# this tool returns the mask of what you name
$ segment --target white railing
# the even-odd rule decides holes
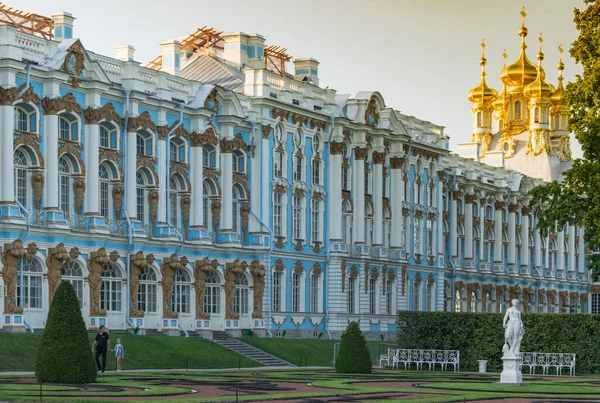
[[[166,78],[167,89],[168,88],[172,90],[172,91],[177,92],[184,94],[187,94],[189,86],[189,84],[187,80],[179,78],[172,76],[170,76]]]
[[[144,83],[149,85],[154,86],[157,84],[158,79],[157,74],[153,70],[140,68],[138,71],[138,74],[140,78]]]
[[[14,34],[14,42],[16,46],[21,48],[23,52],[23,57],[29,60],[38,62],[42,64],[45,62],[47,55],[47,49],[45,40],[34,36],[19,32]]]
[[[313,95],[315,99],[324,102],[325,100],[325,92],[319,89],[313,88],[312,91],[313,91]]]
[[[303,86],[298,83],[294,82],[290,82],[290,90],[295,93],[301,94],[305,93],[304,92]]]
[[[111,58],[94,54],[93,57],[100,65],[104,72],[108,75],[110,79],[116,82],[120,82],[123,75],[123,71],[122,62]]]
[[[279,90],[283,90],[285,86],[285,81],[283,77],[276,75],[271,73],[267,75],[267,82],[269,85],[271,87]]]

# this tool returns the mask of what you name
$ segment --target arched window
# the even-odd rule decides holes
[[[145,223],[147,217],[146,196],[146,190],[148,185],[152,184],[152,178],[150,173],[145,169],[141,169],[137,171],[136,178],[136,218],[143,223]]]
[[[508,215],[508,210],[507,208],[503,208],[502,213],[502,220],[505,224],[506,223],[508,222],[508,218],[509,214]]]
[[[521,101],[519,101],[517,100],[514,105],[514,118],[517,119],[521,119]]]
[[[145,268],[141,269],[139,277],[138,300],[138,309],[148,313],[157,313],[157,277],[154,269],[150,267]]]
[[[205,313],[214,314],[220,314],[220,305],[221,291],[220,280],[219,276],[216,272],[212,272],[207,276],[205,290],[204,305],[203,303]]]
[[[321,185],[321,161],[317,160],[318,159],[314,159],[312,160],[311,169],[312,185]]]
[[[170,161],[174,162],[178,162],[185,163],[186,161],[186,142],[179,138],[171,138],[169,146],[169,155]]]
[[[369,313],[373,315],[378,313],[378,304],[379,294],[378,296],[379,291],[378,280],[374,278],[369,278]]]
[[[351,205],[349,201],[346,200],[342,202],[342,238],[345,244],[351,244],[352,213]]]
[[[286,159],[285,152],[281,150],[276,149],[274,153],[273,166],[273,178],[285,177],[286,171]]]
[[[236,280],[235,284],[234,303],[234,312],[239,314],[244,315],[248,313],[248,303],[249,293],[248,280],[245,275],[240,275]]]
[[[216,166],[216,152],[215,148],[211,145],[206,143],[203,147],[203,167],[206,168],[215,168]]]
[[[386,313],[387,315],[391,315],[395,314],[395,309],[394,305],[395,299],[394,291],[395,289],[395,285],[394,280],[388,277],[386,281]]]
[[[303,277],[302,273],[294,271],[292,273],[292,296],[291,294],[292,300],[292,312],[303,312],[303,307],[301,303],[303,287],[302,288],[303,283],[302,279]]]
[[[212,216],[211,212],[212,206],[212,199],[217,196],[217,190],[215,185],[212,180],[205,179],[203,183],[203,222],[208,232],[212,232]]]
[[[473,217],[479,217],[480,215],[480,210],[479,203],[475,202],[473,202],[472,205],[472,213]]]
[[[420,178],[416,179],[413,185],[413,190],[414,204],[419,206],[422,202],[422,184]]]
[[[487,229],[486,231],[485,229],[484,248],[484,253],[483,260],[488,263],[492,264],[494,261],[494,235],[492,230],[491,229]]]
[[[294,155],[294,181],[303,181],[304,179],[303,170],[304,160],[301,154],[299,152]]]
[[[242,151],[238,150],[234,150],[232,154],[232,168],[234,173],[243,173],[246,171],[245,168],[245,155]]]
[[[186,182],[180,174],[173,174],[170,179],[169,209],[169,221],[172,226],[176,228],[182,228],[181,219],[180,202],[182,195],[182,193],[186,191]]]
[[[122,309],[122,274],[120,269],[113,262],[108,264],[104,265],[102,276],[100,303],[100,309],[115,312],[120,312]]]
[[[117,149],[119,142],[117,128],[112,124],[108,122],[102,122],[99,126],[99,143],[101,148]]]
[[[66,281],[70,283],[73,287],[77,296],[79,302],[80,308],[83,308],[83,284],[84,280],[83,271],[80,263],[74,259],[70,261],[65,261],[61,267],[61,271],[62,281]]]
[[[42,265],[36,257],[34,257],[29,260],[21,258],[22,260],[24,296],[24,303],[23,308],[36,309],[40,309],[43,307],[42,302],[42,288],[43,272]],[[16,303],[20,305],[21,301],[21,281],[17,281],[17,299]]]
[[[322,238],[321,236],[322,228],[322,207],[321,209],[322,202],[315,198],[311,198],[311,242],[321,242]]]
[[[485,219],[490,220],[494,220],[494,209],[491,205],[487,205],[485,208]]]
[[[283,289],[283,273],[280,271],[273,271],[273,286],[272,307],[274,312],[280,312],[284,310]]]
[[[241,200],[244,200],[246,197],[244,190],[238,183],[233,186],[232,199],[232,228],[235,233],[239,235],[241,240],[242,231],[241,208]]]
[[[37,132],[37,115],[35,109],[31,105],[24,103],[20,103],[14,107],[15,118],[14,119],[14,129],[18,131],[25,132],[33,133]]]
[[[144,130],[137,131],[136,144],[136,151],[138,156],[153,156],[153,140],[151,134]]]
[[[75,171],[71,158],[69,158],[65,155],[60,157],[58,163],[59,185],[59,206],[62,211],[67,214],[72,212],[73,203],[72,199],[73,195],[72,186],[72,176]]]
[[[183,270],[178,270],[175,275],[175,291],[173,295],[172,304],[175,312],[187,314],[191,313],[191,277],[185,269]]]
[[[20,147],[15,150],[13,159],[14,163],[14,188],[15,196],[20,203],[26,208],[30,208],[31,203],[30,200],[31,199],[30,192],[31,187],[30,182],[30,168],[33,164],[32,163],[34,157],[28,148]]]
[[[58,116],[59,131],[58,136],[60,140],[71,141],[79,141],[78,128],[78,122],[76,118],[72,114],[68,113],[63,113]]]
[[[412,310],[415,311],[420,311],[422,310],[421,299],[421,291],[422,281],[416,279],[413,281]]]
[[[108,219],[112,218],[112,214],[111,210],[112,206],[112,186],[111,182],[118,178],[118,172],[114,165],[111,162],[105,161],[99,165],[99,187],[100,215]]]
[[[457,201],[457,214],[460,215],[464,215],[464,199],[462,198],[458,198]]]

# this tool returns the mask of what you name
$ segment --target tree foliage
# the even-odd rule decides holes
[[[497,371],[502,369],[502,347],[504,343],[503,313],[430,312],[399,311],[397,320],[398,330],[397,334],[399,347],[409,349],[460,350],[460,370],[475,371],[478,367],[478,360],[488,360],[488,369]],[[522,313],[522,319],[525,332],[521,347],[521,352],[560,353],[576,353],[576,374],[600,373],[600,351],[597,346],[600,341],[600,315],[578,314],[546,314]]]
[[[90,383],[96,380],[97,373],[85,324],[83,320],[78,299],[72,285],[66,281],[62,281],[55,294],[50,308],[44,333],[37,353],[35,373],[38,381],[54,383]]]
[[[340,349],[336,358],[335,367],[337,373],[355,373],[366,374],[371,373],[372,367],[372,363],[368,347],[365,339],[360,330],[357,322],[351,322],[342,336]]]
[[[582,75],[577,75],[575,81],[567,84],[565,98],[569,105],[569,125],[568,130],[573,132],[582,147],[584,159],[576,160],[571,168],[564,173],[564,178],[561,183],[555,182],[539,186],[534,189],[530,207],[538,216],[538,226],[543,236],[555,230],[555,222],[560,228],[569,222],[583,224],[585,228],[585,240],[590,249],[600,247],[600,238],[594,234],[600,234],[600,62],[600,3],[595,0],[583,0],[587,6],[585,10],[574,9],[574,21],[580,35],[572,44],[570,54],[583,69]],[[588,267],[593,274],[593,278],[597,279],[600,272],[600,256],[594,255],[588,260]]]

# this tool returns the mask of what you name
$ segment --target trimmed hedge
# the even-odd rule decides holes
[[[62,281],[55,293],[49,312],[47,322],[37,354],[35,372],[37,380],[42,382],[57,383],[90,383],[96,380],[97,372],[85,324],[83,320],[78,300],[74,289],[69,281]]]
[[[370,354],[366,341],[360,330],[357,322],[351,322],[341,338],[341,344],[340,349],[336,358],[335,367],[337,373],[344,373],[349,374],[353,373],[362,374],[367,374],[371,373],[372,365]]]
[[[397,337],[399,347],[409,349],[429,349],[460,350],[460,369],[475,371],[478,367],[478,360],[488,360],[488,370],[502,370],[502,347],[504,343],[503,313],[416,312],[399,311],[397,322]],[[576,370],[578,374],[600,373],[600,315],[584,314],[545,314],[523,313],[522,318],[525,332],[521,346],[521,352],[570,353],[576,353]]]

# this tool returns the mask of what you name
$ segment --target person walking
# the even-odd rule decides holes
[[[115,347],[114,348],[115,357],[116,357],[117,372],[121,372],[121,361],[123,357],[124,359],[124,349],[120,338],[117,338]]]
[[[99,333],[97,334],[92,348],[92,352],[96,352],[95,356],[95,360],[97,365],[98,371],[103,373],[105,372],[106,364],[107,351],[110,350],[110,341],[108,333],[105,330],[105,326],[101,325],[99,329]],[[100,363],[99,358],[102,354],[102,366]]]

